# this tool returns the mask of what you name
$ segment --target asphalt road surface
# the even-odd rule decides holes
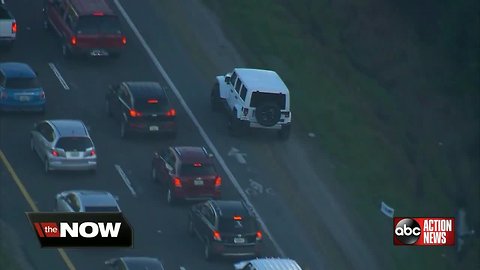
[[[176,98],[171,87],[126,21],[122,21],[128,40],[127,51],[118,59],[65,60],[62,56],[59,40],[53,32],[45,31],[42,27],[41,1],[16,0],[7,2],[16,17],[19,29],[16,43],[12,51],[0,53],[0,62],[13,61],[26,62],[37,70],[47,95],[47,112],[44,116],[32,114],[1,114],[0,119],[0,149],[14,170],[9,172],[4,165],[0,166],[0,218],[16,231],[20,238],[20,245],[28,262],[36,269],[68,269],[66,262],[71,261],[75,268],[84,270],[105,269],[103,263],[107,259],[120,256],[152,256],[160,258],[168,269],[232,269],[233,260],[226,259],[211,263],[204,260],[202,244],[195,238],[190,238],[186,232],[186,216],[188,205],[171,207],[166,204],[165,193],[150,178],[150,163],[153,151],[172,145],[208,145],[192,120]],[[253,138],[234,139],[227,135],[226,120],[223,116],[210,112],[208,98],[213,78],[205,78],[200,70],[184,52],[185,48],[168,26],[159,19],[145,17],[146,8],[139,5],[142,1],[120,1],[143,37],[152,50],[196,118],[248,198],[256,208],[278,245],[274,245],[270,239],[266,240],[265,256],[286,256],[294,258],[311,269],[322,269],[321,255],[312,250],[308,243],[308,234],[299,227],[295,219],[289,212],[282,197],[275,192],[275,179],[287,173],[269,167],[271,157],[261,149],[266,144],[282,144],[272,139],[272,134],[259,133]],[[41,249],[24,212],[32,210],[12,176],[12,172],[16,174],[40,211],[52,211],[54,206],[54,195],[61,191],[75,189],[106,190],[119,197],[119,204],[134,230],[134,247],[130,249],[65,249],[66,256],[62,257],[56,249]],[[141,137],[127,141],[119,139],[120,126],[106,116],[103,105],[104,96],[109,84],[128,80],[140,80],[157,81],[166,88],[177,109],[178,137],[174,140],[161,137]],[[45,174],[40,160],[29,148],[29,133],[34,122],[45,119],[81,119],[86,123],[96,145],[99,165],[96,175],[72,172]],[[229,174],[219,165],[223,179],[223,199],[240,199],[239,192],[230,180]],[[126,174],[137,196],[134,196],[116,170],[114,165],[119,165]],[[53,63],[69,89],[65,89],[51,68]]]

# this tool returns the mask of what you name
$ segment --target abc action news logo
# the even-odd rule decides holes
[[[394,245],[403,245],[426,246],[451,246],[455,245],[455,218],[418,218],[396,217],[395,216],[393,225],[394,233]]]
[[[133,231],[122,213],[67,213],[27,212],[27,216],[30,221],[42,247],[131,247],[133,242]]]

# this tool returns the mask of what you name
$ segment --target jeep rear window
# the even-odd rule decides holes
[[[255,220],[251,218],[245,217],[242,218],[242,220],[234,220],[233,217],[222,217],[219,221],[219,229],[221,232],[236,233],[252,233],[256,232]]]
[[[90,15],[92,16],[83,16],[79,19],[77,27],[77,33],[80,34],[121,34],[121,30],[119,21],[116,16],[96,16]]]
[[[40,84],[36,78],[8,78],[6,82],[6,83],[5,87],[11,89],[26,89],[39,88]]]
[[[141,99],[135,100],[135,101],[134,105],[136,110],[147,113],[164,113],[168,111],[170,109],[168,101],[165,97],[158,97],[156,98],[145,99]]]
[[[69,151],[84,151],[89,148],[93,147],[93,144],[91,140],[87,137],[63,137],[58,140],[56,147],[64,150],[68,152]]]
[[[273,102],[279,106],[281,110],[285,110],[285,105],[286,99],[285,94],[266,93],[260,92],[253,92],[252,95],[250,105],[252,107],[257,107],[261,105],[266,103]]]
[[[210,176],[214,175],[215,176],[217,174],[215,169],[213,165],[207,164],[201,164],[201,166],[196,166],[193,164],[183,164],[180,169],[180,175],[189,177],[194,176]]]

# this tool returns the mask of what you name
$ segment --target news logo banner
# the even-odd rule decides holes
[[[27,216],[39,240],[42,247],[132,247],[133,241],[133,231],[122,213],[114,212],[110,213],[75,213],[43,212],[26,212]]]
[[[420,218],[418,217],[414,218],[406,217],[394,217],[393,228],[393,235],[394,245],[403,245],[426,246],[451,246],[455,245],[455,219],[453,218],[424,217]]]

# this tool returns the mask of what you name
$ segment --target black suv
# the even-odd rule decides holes
[[[176,113],[175,109],[170,106],[169,100],[164,89],[157,82],[123,82],[117,85],[111,85],[105,99],[105,109],[108,115],[120,121],[120,136],[123,138],[127,137],[131,132],[148,133],[167,133],[174,137],[176,136],[176,120],[175,122]]]
[[[244,202],[238,201],[210,200],[204,203],[194,205],[189,213],[188,228],[189,235],[197,235],[200,240],[204,242],[204,255],[207,260],[212,259],[215,255],[232,256],[259,256],[263,239],[263,235],[260,229],[256,218],[253,212],[247,206]]]

